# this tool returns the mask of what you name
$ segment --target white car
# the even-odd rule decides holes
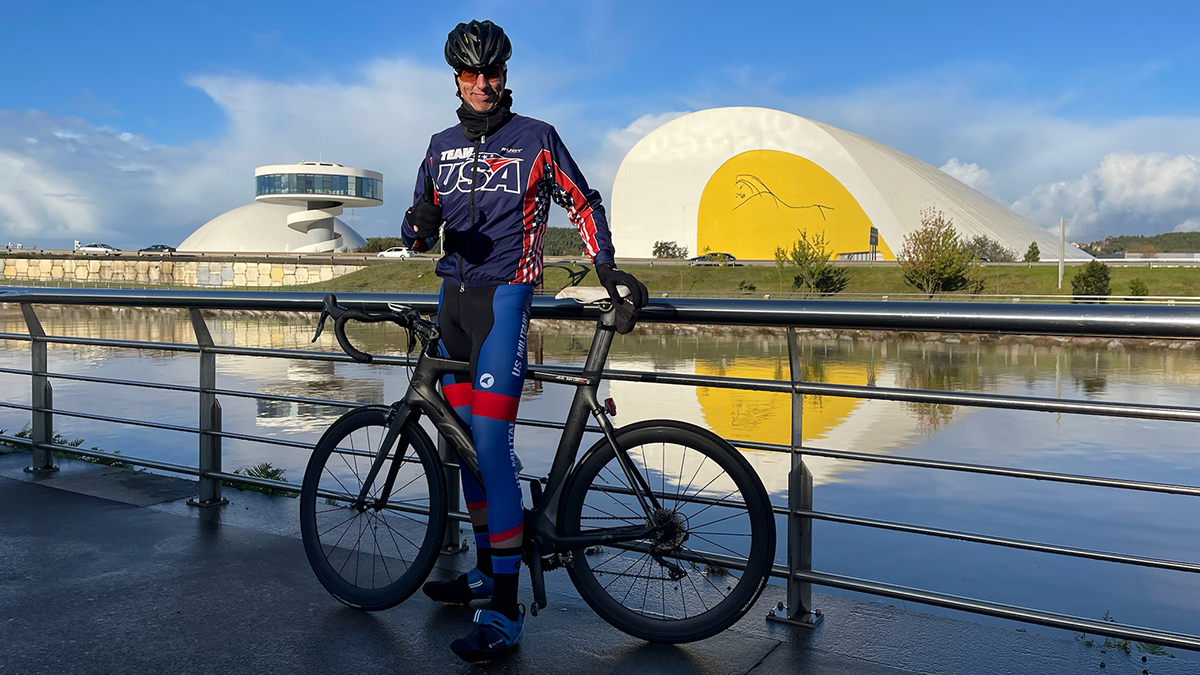
[[[400,247],[393,247],[378,253],[377,257],[406,259],[414,257],[415,253],[410,249],[401,245]]]
[[[91,243],[78,247],[77,252],[85,254],[108,255],[118,253],[120,250],[103,243]]]

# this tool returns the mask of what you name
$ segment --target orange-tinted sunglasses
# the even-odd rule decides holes
[[[488,66],[481,69],[465,68],[458,71],[457,75],[459,79],[465,83],[475,82],[481,73],[487,81],[498,81],[504,76],[504,69],[500,66]]]

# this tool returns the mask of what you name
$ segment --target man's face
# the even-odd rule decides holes
[[[458,72],[457,80],[461,97],[475,110],[479,112],[488,112],[496,105],[504,88],[505,71],[500,67],[492,66],[481,70],[473,69],[464,69]]]

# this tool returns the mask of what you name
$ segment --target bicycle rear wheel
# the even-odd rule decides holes
[[[375,611],[390,608],[408,598],[428,576],[437,558],[447,516],[447,495],[442,467],[432,442],[416,422],[407,422],[368,492],[368,503],[378,498],[388,475],[398,458],[397,475],[383,510],[353,507],[387,431],[387,407],[369,406],[351,411],[332,424],[318,443],[306,469],[300,499],[300,525],[305,551],[317,579],[338,600],[357,609]]]
[[[582,597],[604,619],[622,631],[649,641],[679,643],[707,638],[730,626],[745,614],[764,588],[773,562],[775,543],[774,519],[767,493],[748,462],[724,440],[705,430],[683,423],[658,420],[636,424],[618,431],[617,440],[659,501],[658,521],[667,523],[660,532],[641,541],[574,552],[570,575]],[[561,525],[566,534],[587,534],[595,530],[646,524],[645,514],[626,475],[608,441],[602,441],[592,448],[572,475],[565,497]]]

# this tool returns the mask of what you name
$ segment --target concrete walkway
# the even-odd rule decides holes
[[[470,631],[470,611],[439,606],[418,595],[394,609],[372,615],[348,609],[327,595],[310,572],[297,532],[296,500],[227,489],[230,505],[205,510],[185,505],[196,483],[63,459],[60,472],[37,478],[23,472],[28,454],[0,455],[0,673],[294,674],[299,673],[440,673],[445,672],[634,674],[669,673],[756,673],[886,675],[908,673],[1060,675],[1064,673],[1196,673],[1200,668],[1191,655],[1149,660],[1079,644],[1068,637],[1038,634],[1036,627],[984,625],[831,596],[818,596],[826,620],[813,632],[764,621],[767,609],[784,596],[782,587],[770,586],[759,605],[732,629],[703,642],[680,646],[651,645],[620,633],[595,616],[578,597],[564,572],[548,574],[550,605],[538,618],[528,617],[522,645],[509,659],[479,667],[461,663],[446,647],[451,640]],[[474,560],[471,554],[445,558],[434,574],[447,576]]]

